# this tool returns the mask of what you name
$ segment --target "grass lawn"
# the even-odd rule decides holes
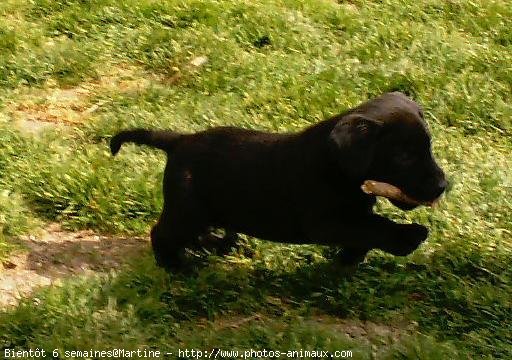
[[[296,131],[389,90],[402,90],[422,104],[433,134],[434,150],[452,185],[440,207],[403,212],[380,200],[377,211],[396,219],[421,222],[432,230],[428,243],[408,258],[395,258],[375,250],[353,275],[344,273],[319,246],[287,246],[246,238],[252,257],[241,252],[222,258],[200,254],[193,274],[168,274],[155,266],[149,247],[125,267],[101,276],[79,277],[39,291],[18,306],[0,311],[0,349],[108,350],[112,348],[161,350],[196,349],[352,350],[354,358],[379,359],[512,358],[512,7],[508,0],[345,1],[323,0],[205,1],[165,0],[3,0],[0,4],[0,260],[19,248],[16,236],[34,231],[52,221],[72,230],[89,228],[104,234],[146,235],[162,208],[161,187],[164,154],[128,145],[115,160],[108,152],[107,140],[119,129],[137,126],[168,128],[191,132],[221,124],[276,131]]]

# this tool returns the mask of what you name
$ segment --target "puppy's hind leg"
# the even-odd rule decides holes
[[[184,259],[184,251],[186,247],[196,247],[198,242],[198,236],[206,230],[206,218],[197,200],[193,194],[192,188],[188,182],[184,182],[179,178],[173,177],[175,181],[164,181],[164,208],[158,222],[153,228],[151,232],[151,240],[155,258],[158,265],[167,269],[174,269],[182,267]]]
[[[157,224],[152,228],[151,235],[151,240],[153,252],[157,265],[169,270],[181,268],[183,264],[184,250],[186,242],[187,236],[185,229],[175,226],[175,223],[166,219],[161,218]]]

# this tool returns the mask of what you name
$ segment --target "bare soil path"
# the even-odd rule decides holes
[[[17,239],[24,249],[16,252],[6,260],[0,262],[0,308],[16,305],[21,298],[30,295],[34,289],[42,286],[57,285],[64,279],[73,276],[105,272],[118,268],[130,258],[148,245],[147,240],[143,238],[110,236],[99,235],[89,230],[74,232],[64,231],[59,224],[55,223],[47,226],[40,235],[23,236]]]

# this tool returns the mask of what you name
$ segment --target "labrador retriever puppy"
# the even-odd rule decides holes
[[[272,241],[301,244],[319,244],[342,248],[343,261],[354,263],[361,261],[370,249],[379,249],[400,257],[410,254],[427,238],[428,228],[418,224],[399,224],[372,212],[376,197],[361,190],[361,185],[368,179],[393,185],[417,203],[391,200],[398,208],[409,210],[420,204],[429,204],[439,198],[446,188],[445,175],[434,159],[431,150],[431,139],[419,105],[398,91],[381,96],[297,133],[273,133],[230,127],[218,127],[192,134],[184,134],[172,131],[137,129],[121,131],[110,140],[111,153],[116,154],[124,142],[148,145],[165,151],[168,155],[163,184],[164,205],[160,218],[151,231],[151,240],[157,264],[167,268],[179,267],[184,248],[197,246],[199,239],[204,239],[212,228],[223,228],[232,242],[236,232]]]

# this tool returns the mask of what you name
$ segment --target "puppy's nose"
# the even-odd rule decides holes
[[[442,178],[442,179],[438,181],[436,189],[436,197],[442,196],[441,195],[446,189],[448,185],[448,183],[445,178]]]

